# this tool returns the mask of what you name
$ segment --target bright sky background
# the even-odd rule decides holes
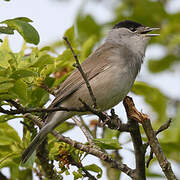
[[[11,0],[9,3],[2,0],[0,2],[0,21],[12,18],[24,16],[29,18],[34,21],[32,25],[36,28],[40,35],[40,47],[48,43],[58,39],[62,39],[63,34],[67,28],[69,28],[73,23],[76,16],[78,10],[83,1],[84,0],[71,0],[69,4],[67,0],[60,3],[55,0],[33,0],[29,1],[21,0]],[[153,85],[160,88],[164,93],[169,95],[173,97],[180,97],[180,72],[174,71],[163,73],[156,75],[152,75],[147,71],[146,66],[147,65],[146,60],[151,57],[163,56],[164,52],[164,49],[158,46],[159,47],[148,47],[146,54],[146,58],[140,74],[138,77],[138,79],[148,82]],[[107,5],[108,0],[106,6],[103,6],[99,3],[94,3],[89,1],[88,5],[84,11],[95,14],[98,21],[106,21],[111,19],[112,15],[109,10]],[[14,51],[18,51],[22,45],[23,41],[20,35],[17,32],[14,36],[9,36],[11,46]],[[121,151],[122,156],[129,157],[124,159],[124,163],[130,164],[130,167],[134,167],[134,160],[131,152],[126,150],[132,146],[129,145]],[[76,129],[64,135],[69,136],[74,139],[81,141],[85,141],[84,136],[77,127]],[[171,0],[166,9],[172,13],[180,10],[180,0]],[[142,109],[143,106],[143,112],[148,113],[149,109],[148,105],[142,105],[143,101],[141,97],[133,96],[138,108]],[[19,122],[13,120],[9,123],[17,129],[18,133],[22,136],[22,128]],[[116,112],[125,118],[125,113],[122,105],[121,104],[117,106],[118,112]],[[89,159],[85,158],[90,162],[84,162],[84,164],[89,164],[93,162],[99,164],[96,158],[93,157]],[[73,176],[68,176],[64,179],[69,180],[73,179]],[[126,140],[126,136],[122,136],[121,139],[124,143]],[[126,176],[123,176],[122,180],[126,180],[130,179]],[[106,176],[104,172],[102,179],[106,180]],[[173,166],[178,173],[177,165]],[[155,171],[161,171],[158,166]],[[2,172],[8,173],[6,169]]]

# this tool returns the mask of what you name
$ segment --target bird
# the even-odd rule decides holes
[[[160,34],[154,34],[148,33],[155,30],[159,30],[159,28],[152,28],[131,20],[124,20],[114,25],[112,29],[108,32],[107,36],[104,41],[104,43],[88,56],[86,60],[81,64],[82,69],[86,75],[92,89],[97,102],[97,106],[102,110],[100,111],[105,111],[113,107],[122,101],[126,96],[131,89],[134,82],[143,62],[146,48],[151,37],[157,36]],[[85,82],[81,74],[78,69],[74,69],[70,76],[61,84],[56,93],[55,98],[49,107],[50,108],[61,106],[62,107],[82,107],[82,103],[79,101],[79,97],[90,106],[92,106],[93,102]],[[77,114],[77,112],[57,111],[55,112],[49,113],[45,121],[45,125],[41,128],[39,132],[35,137],[30,144],[22,154],[21,162],[24,164],[43,141],[51,131],[66,120],[72,117]]]

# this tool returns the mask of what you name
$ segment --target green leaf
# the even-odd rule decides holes
[[[70,172],[67,170],[66,169],[65,174],[66,176],[70,175]]]
[[[16,180],[18,177],[19,170],[18,166],[11,166],[10,168],[10,172],[11,178],[12,180]]]
[[[13,119],[17,118],[17,116],[11,115],[1,115],[0,118],[0,123],[3,123],[11,119]]]
[[[177,162],[180,162],[180,150],[179,152],[180,146],[180,128],[179,130],[180,124],[180,103],[178,103],[176,109],[176,115],[172,120],[171,126],[165,131],[163,131],[163,135],[161,132],[161,135],[159,139],[161,145],[165,154],[166,154],[168,158],[173,160]]]
[[[103,161],[105,162],[102,162],[102,164],[106,169],[106,173],[108,180],[115,180],[115,179],[119,180],[121,175],[121,171],[117,170],[119,169],[113,168],[112,169],[112,165],[107,162]],[[117,151],[112,151],[109,155],[114,159],[116,159],[116,161],[122,162],[122,158]]]
[[[14,20],[20,20],[26,22],[34,22],[32,20],[26,17],[16,17],[18,18],[14,18]]]
[[[44,89],[40,88],[35,88],[32,92],[31,90],[30,100],[29,100],[32,107],[41,107],[45,104],[46,104],[49,99],[49,95]]]
[[[167,119],[166,111],[167,103],[167,97],[157,88],[151,86],[146,83],[142,82],[138,82],[136,81],[133,86],[132,88],[132,92],[136,94],[136,95],[140,95],[144,97],[144,99],[153,109],[157,114],[158,116],[158,120],[161,122]]]
[[[12,90],[12,92],[16,94],[18,99],[20,100],[20,102],[28,103],[26,102],[27,100],[27,87],[26,83],[22,80],[21,81],[20,79],[16,81]]]
[[[19,153],[12,152],[10,153],[9,153],[5,155],[2,157],[0,157],[0,169],[4,167],[11,167],[18,166],[18,165],[20,161],[20,153],[18,152]]]
[[[0,66],[0,76],[5,77],[7,77],[11,72],[10,68],[5,68]],[[9,77],[8,79],[10,79]]]
[[[69,49],[65,49],[67,50],[64,50],[62,54],[61,54],[55,59],[61,63],[65,62],[66,61],[71,61],[69,60],[73,59],[73,57],[72,53]]]
[[[3,122],[5,123],[1,123],[0,126],[0,144],[2,139],[3,141],[5,138],[7,143],[8,142],[12,144],[13,143],[21,143],[21,140],[16,131],[9,125],[7,124],[9,123]]]
[[[147,177],[156,178],[163,178],[163,175],[155,173],[148,172],[146,173]]]
[[[32,67],[40,67],[45,66],[49,64],[53,64],[55,61],[53,57],[48,54],[46,54],[42,56],[35,61],[31,66]]]
[[[44,81],[44,85],[45,83],[48,87],[52,87],[55,81],[55,78],[49,76],[48,75]]]
[[[0,77],[0,84],[6,82],[6,83],[9,82],[13,82],[15,80],[7,77],[1,76]]]
[[[107,139],[119,138],[120,132],[117,130],[113,130],[109,128],[105,127],[104,130],[104,138]]]
[[[0,100],[14,99],[16,97],[12,94],[8,94],[7,92],[3,92],[5,93],[0,93]]]
[[[14,88],[14,83],[8,82],[6,83],[0,83],[0,93],[4,93],[9,91],[8,90],[12,88],[13,86]]]
[[[56,132],[57,131],[61,134],[72,129],[73,127],[74,129],[74,125],[70,124],[66,122],[65,122],[61,124],[56,128]]]
[[[35,44],[36,45],[38,44],[40,39],[39,36],[38,32],[37,32],[33,26],[28,23],[29,22],[31,22],[31,20],[27,18],[23,17],[18,18],[10,19],[0,22],[2,24],[7,24],[9,28],[16,30],[19,32],[26,42]]]
[[[96,139],[92,140],[96,143],[95,144],[104,149],[112,149],[116,150],[121,149],[121,147],[118,141],[118,139],[101,138],[102,139]]]
[[[74,171],[73,170],[74,180],[80,179],[78,178],[83,178],[83,175],[79,172]]]
[[[65,49],[67,50],[63,51],[63,53],[59,55],[56,59],[56,70],[58,71],[63,68],[66,67],[66,68],[69,67],[72,69],[72,65],[75,61],[74,57],[73,56],[71,51],[69,50],[71,49]],[[78,56],[80,52],[78,50],[74,49],[75,52]]]
[[[176,56],[172,55],[169,55],[164,58],[160,60],[149,60],[148,62],[148,66],[149,70],[153,73],[158,73],[166,70],[169,69],[174,62],[178,60],[177,59]]]
[[[48,137],[50,140],[48,143],[49,156],[50,160],[53,160],[55,156],[58,156],[59,154],[59,146],[60,148],[59,142],[54,141],[54,137],[50,134],[49,133]]]
[[[101,35],[101,26],[97,23],[96,22],[94,18],[90,15],[86,15],[84,16],[82,12],[80,12],[77,17],[77,27],[79,39],[80,42],[83,42],[93,35],[96,35],[98,41],[100,39]]]
[[[180,141],[174,142],[171,141],[172,138],[169,140],[166,139],[166,143],[164,138],[164,143],[160,141],[161,146],[163,151],[167,156],[169,158],[178,162],[180,162],[180,150],[179,152],[180,147],[180,143],[179,143]]]
[[[12,73],[10,77],[17,80],[18,79],[28,77],[36,77],[37,75],[38,74],[30,70],[24,69],[19,69],[21,70],[17,70]]]
[[[90,37],[83,43],[81,51],[81,59],[82,61],[86,59],[91,53],[93,48],[97,41],[97,37],[94,35],[93,35]]]
[[[11,52],[10,45],[9,47],[9,42],[7,37],[5,37],[2,44],[1,43],[0,51],[1,53],[4,52],[7,54],[7,53]],[[0,60],[2,60],[4,59],[1,59],[1,55],[0,58]]]
[[[0,26],[0,33],[5,34],[14,34],[13,28],[12,30],[10,27],[8,27],[4,26]]]
[[[44,46],[44,47],[39,50],[42,51],[50,51],[51,49],[51,47],[49,46]]]
[[[84,168],[88,171],[92,171],[98,173],[97,178],[101,178],[102,174],[102,172],[103,172],[101,168],[95,164],[91,164],[91,165],[84,166]]]
[[[2,68],[7,69],[9,65],[9,61],[12,57],[11,50],[9,44],[7,36],[6,38],[4,38],[3,42],[0,47],[0,72]],[[7,71],[5,74],[7,75]]]
[[[51,74],[55,72],[55,64],[51,64],[47,65],[43,68],[42,69],[40,73],[40,77],[45,78]]]
[[[26,180],[24,179],[28,180],[32,180],[33,179],[32,174],[32,169],[26,169],[24,170],[20,170],[18,176],[18,180]]]

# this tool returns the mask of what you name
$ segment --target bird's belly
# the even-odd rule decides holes
[[[119,102],[123,100],[130,90],[134,82],[135,78],[131,76],[127,70],[121,71],[121,73],[117,74],[116,67],[113,71],[112,68],[109,72],[106,72],[108,71],[101,73],[101,75],[94,79],[95,80],[91,82],[93,90],[94,93],[97,100],[97,103],[99,107],[103,110],[106,110],[111,108],[118,104]]]

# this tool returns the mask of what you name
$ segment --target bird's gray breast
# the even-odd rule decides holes
[[[109,78],[103,80],[108,82],[104,83],[106,84],[106,89],[105,89],[107,100],[104,105],[105,107],[106,105],[105,109],[108,109],[114,106],[124,99],[125,96],[127,95],[131,88],[139,71],[141,67],[142,60],[142,56],[140,56],[131,52],[124,48],[120,49],[114,49],[113,55],[109,57],[111,68],[107,69],[104,73],[106,77],[108,77]]]

